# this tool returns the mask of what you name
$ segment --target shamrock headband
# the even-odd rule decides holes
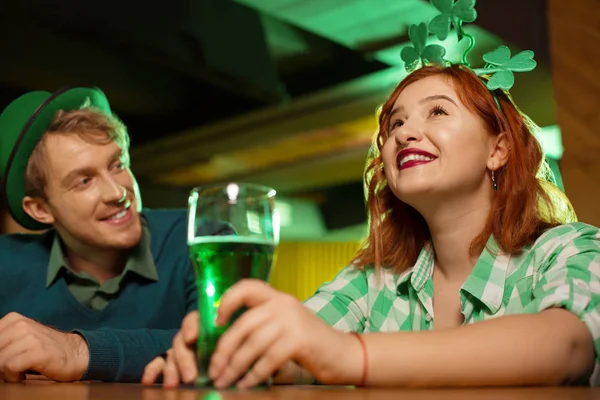
[[[462,55],[461,64],[470,69],[478,76],[491,76],[488,80],[482,79],[490,91],[500,109],[500,104],[494,91],[498,89],[508,91],[514,84],[514,72],[527,72],[533,70],[536,66],[536,62],[533,58],[534,54],[531,50],[523,51],[511,57],[510,50],[505,46],[500,46],[491,52],[484,54],[483,59],[486,63],[483,68],[472,69],[467,61],[467,55],[474,47],[475,42],[474,38],[463,30],[462,26],[463,22],[472,22],[476,19],[477,14],[474,8],[476,0],[431,0],[432,5],[442,14],[437,15],[430,22],[409,26],[409,36],[412,46],[405,47],[401,53],[401,57],[405,64],[405,68],[409,73],[423,65],[436,64],[443,66],[450,65],[449,61],[445,60],[446,50],[443,46],[432,44],[428,45],[427,40],[431,33],[441,40],[447,40],[452,26],[456,31],[458,42],[467,37],[469,44]],[[548,208],[542,200],[539,204],[541,217],[545,220],[558,222],[564,224],[577,221],[577,216],[567,196],[556,187],[554,176],[545,160],[540,167],[537,176],[543,189],[549,198],[552,207]],[[378,134],[374,134],[365,164],[363,185],[365,202],[369,201],[369,186],[376,171],[381,171],[382,164],[378,165],[378,170],[372,168],[372,161],[381,155],[377,144]],[[372,215],[368,212],[368,224],[370,227]]]
[[[511,57],[510,49],[506,46],[502,45],[482,56],[485,63],[483,68],[471,68],[467,60],[468,53],[474,48],[475,42],[474,37],[463,30],[463,22],[474,22],[477,16],[477,12],[474,8],[476,0],[430,0],[432,5],[441,13],[426,23],[414,24],[409,27],[409,38],[412,46],[405,47],[401,52],[401,57],[405,64],[405,68],[409,73],[422,66],[431,64],[448,65],[449,61],[445,60],[446,50],[443,46],[435,44],[426,44],[431,33],[440,40],[446,40],[450,33],[452,26],[455,30],[459,42],[465,38],[470,41],[462,56],[461,63],[470,69],[478,76],[490,76],[486,83],[487,88],[492,92],[497,89],[508,91],[514,84],[514,72],[527,72],[533,70],[536,66],[536,62],[533,58],[534,54],[531,50],[525,50]],[[499,107],[499,102],[494,94],[496,101]]]

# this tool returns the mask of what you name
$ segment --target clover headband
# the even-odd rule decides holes
[[[490,76],[486,83],[487,88],[491,91],[498,89],[508,91],[514,84],[514,72],[525,72],[532,71],[538,63],[533,59],[534,53],[529,49],[512,56],[510,50],[507,46],[501,45],[494,50],[483,55],[485,63],[484,68],[471,68],[467,60],[468,53],[474,48],[475,42],[474,37],[463,30],[463,22],[474,22],[477,16],[475,8],[475,0],[430,0],[432,5],[441,13],[426,23],[414,24],[409,27],[409,37],[411,45],[404,48],[401,52],[401,57],[404,62],[407,72],[411,72],[423,65],[437,64],[442,66],[449,65],[449,61],[445,60],[446,50],[443,46],[436,44],[426,44],[431,33],[440,40],[444,40],[448,38],[453,27],[456,32],[458,42],[465,38],[469,40],[469,44],[463,54],[460,63],[471,69],[478,76]]]

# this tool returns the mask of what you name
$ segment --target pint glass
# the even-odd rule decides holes
[[[218,340],[228,327],[244,310],[239,310],[227,325],[222,327],[214,326],[221,297],[226,290],[238,281],[245,278],[254,278],[268,281],[279,234],[279,225],[275,207],[275,190],[260,185],[237,183],[227,183],[192,189],[190,194],[188,208],[188,247],[195,274],[200,326],[197,348],[197,357],[199,376],[194,385],[200,387],[212,386],[207,371]]]

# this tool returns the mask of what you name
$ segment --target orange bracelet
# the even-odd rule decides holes
[[[363,355],[363,368],[362,377],[360,382],[358,386],[365,386],[367,377],[368,365],[368,358],[366,345],[363,338],[359,333],[355,332],[350,332],[351,335],[355,336],[358,340],[361,346]]]

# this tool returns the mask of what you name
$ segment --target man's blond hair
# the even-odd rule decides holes
[[[121,149],[123,153],[122,161],[129,166],[129,146],[130,142],[126,127],[115,115],[108,115],[86,103],[79,109],[71,111],[62,111],[57,112],[48,129],[42,136],[33,151],[28,161],[25,180],[25,196],[46,198],[45,189],[47,183],[46,166],[47,159],[46,148],[47,136],[59,134],[65,135],[76,134],[84,140],[90,143],[102,145],[108,144],[114,141]]]

